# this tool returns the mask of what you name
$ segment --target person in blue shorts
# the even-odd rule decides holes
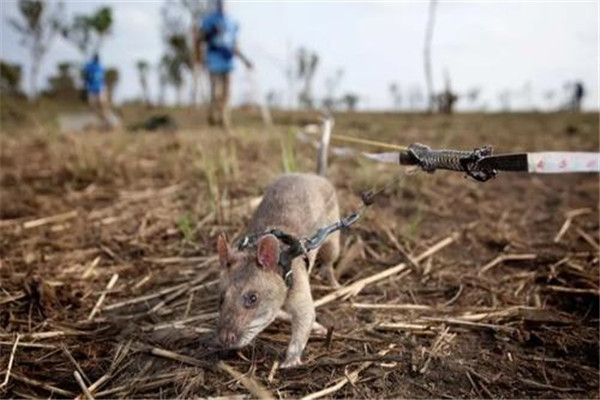
[[[210,97],[209,124],[230,127],[229,105],[231,80],[230,75],[234,68],[234,57],[239,57],[247,68],[252,68],[252,63],[240,51],[237,45],[238,24],[225,13],[223,1],[218,0],[214,11],[207,14],[199,23],[199,30],[197,46],[198,54],[205,54],[205,62],[210,75]]]
[[[83,73],[85,88],[88,103],[101,120],[103,125],[108,126],[106,93],[104,89],[105,81],[105,69],[101,62],[98,54],[94,54],[91,60],[84,65]]]

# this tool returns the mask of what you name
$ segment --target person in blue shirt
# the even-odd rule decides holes
[[[211,101],[209,113],[209,124],[230,127],[229,107],[230,91],[230,75],[234,68],[234,57],[239,57],[247,68],[252,68],[252,63],[240,51],[237,45],[238,24],[225,14],[223,0],[217,0],[216,5],[216,10],[207,14],[199,23],[199,31],[197,45],[198,55],[205,54],[205,61],[210,77],[210,95]]]
[[[90,106],[99,117],[104,127],[109,125],[107,114],[106,94],[104,90],[105,80],[105,69],[101,62],[98,54],[96,53],[89,62],[86,63],[83,70],[84,83],[88,102]]]

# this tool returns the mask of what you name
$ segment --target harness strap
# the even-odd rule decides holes
[[[285,251],[281,251],[278,262],[281,272],[282,277],[288,289],[293,286],[292,260],[302,255],[307,271],[310,266],[308,257],[307,250],[302,241],[294,236],[276,228],[272,228],[258,234],[249,235],[242,238],[237,245],[238,250],[241,251],[253,245],[259,238],[268,234],[272,234],[280,241],[289,247]]]
[[[287,288],[290,289],[293,285],[293,274],[291,260],[283,264],[280,256],[279,264],[282,273],[282,277],[284,281]],[[310,266],[308,256],[306,253],[302,255],[302,260],[304,261],[305,267],[308,270]]]

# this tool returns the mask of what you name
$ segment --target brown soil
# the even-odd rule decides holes
[[[384,194],[357,225],[342,234],[344,249],[339,267],[341,283],[345,286],[405,262],[402,271],[317,308],[317,319],[333,329],[331,338],[312,336],[304,355],[305,365],[298,369],[272,371],[274,363],[283,359],[290,331],[289,324],[277,321],[241,352],[222,352],[213,337],[217,271],[213,247],[219,232],[238,237],[250,217],[248,205],[282,169],[282,147],[292,149],[287,164],[302,171],[314,170],[315,149],[287,137],[296,128],[316,118],[308,114],[275,114],[276,127],[265,131],[253,113],[238,114],[232,137],[203,125],[201,115],[179,110],[172,111],[181,126],[180,132],[58,134],[49,111],[26,113],[13,106],[3,114],[1,172],[0,247],[0,386],[12,357],[9,383],[0,389],[2,397],[73,397],[83,392],[73,373],[79,369],[83,380],[97,398],[179,398],[241,395],[255,397],[266,391],[276,398],[300,398],[349,379],[348,383],[325,396],[339,398],[599,398],[599,346],[598,175],[534,175],[504,173],[491,182],[477,183],[456,172],[403,174],[399,184]],[[598,150],[598,115],[538,114],[430,116],[379,114],[340,114],[334,132],[405,145],[417,141],[431,146],[469,149],[491,143],[498,152],[530,150]],[[338,190],[344,213],[359,205],[359,192],[390,180],[400,169],[394,166],[334,157],[328,175]],[[317,300],[333,291],[315,273],[312,293]],[[132,108],[124,110],[125,120],[135,122],[150,112]],[[417,257],[447,237],[443,247],[428,257]],[[554,240],[567,218],[572,222],[560,240]],[[397,305],[391,309],[371,309],[364,305]],[[104,299],[90,319],[99,298]],[[505,255],[496,265],[488,263]]]

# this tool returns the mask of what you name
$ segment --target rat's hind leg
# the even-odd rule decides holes
[[[325,241],[319,249],[316,259],[316,263],[320,264],[321,274],[328,281],[331,286],[338,288],[340,285],[335,277],[334,264],[340,256],[340,237],[339,232],[335,232]]]

